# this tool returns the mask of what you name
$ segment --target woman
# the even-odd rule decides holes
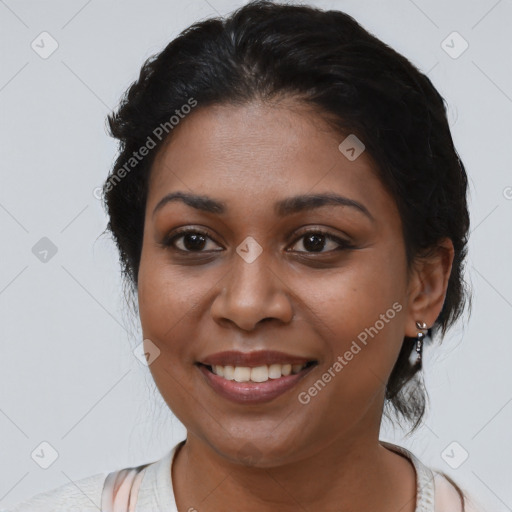
[[[118,111],[109,117],[111,133],[120,141],[119,156],[104,186],[104,201],[125,277],[137,297],[147,363],[164,400],[187,429],[187,437],[157,462],[94,476],[37,496],[13,510],[39,510],[168,511],[378,510],[382,512],[427,512],[475,510],[468,494],[441,472],[427,467],[408,449],[378,440],[383,415],[418,427],[425,411],[425,392],[421,377],[423,342],[442,337],[463,311],[468,295],[462,275],[469,227],[466,172],[452,142],[443,100],[426,75],[342,12],[253,1],[224,20],[212,19],[193,25],[143,65],[139,79],[129,88]]]

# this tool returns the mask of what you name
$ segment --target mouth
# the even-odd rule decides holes
[[[238,404],[258,404],[272,401],[293,388],[318,365],[318,361],[312,360],[303,363],[277,363],[254,366],[212,365],[201,363],[196,364],[208,386],[223,398]]]

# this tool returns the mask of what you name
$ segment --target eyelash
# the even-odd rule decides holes
[[[174,242],[179,238],[190,233],[201,235],[217,243],[209,234],[207,231],[199,228],[182,228],[171,235],[166,237],[161,244],[164,248],[170,248],[176,251],[189,254],[194,253],[221,252],[217,250],[211,251],[203,251],[205,250],[195,251],[185,250],[174,247]],[[326,254],[341,250],[353,248],[355,246],[346,241],[333,235],[321,228],[314,228],[303,231],[295,240],[292,245],[309,234],[316,234],[324,236],[327,239],[335,242],[341,246],[328,251],[322,251],[318,252],[314,251],[293,251],[296,252],[310,254]]]

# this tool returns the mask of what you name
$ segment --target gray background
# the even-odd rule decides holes
[[[0,0],[0,138],[2,263],[0,267],[0,382],[0,509],[32,495],[93,474],[156,460],[185,435],[182,425],[170,413],[155,388],[147,368],[131,352],[142,339],[136,320],[125,313],[117,256],[112,242],[102,232],[108,222],[94,191],[105,178],[115,156],[116,142],[105,134],[105,117],[116,105],[123,91],[137,76],[142,62],[194,21],[233,10],[245,2],[225,0],[163,1],[106,0],[28,1]],[[450,1],[403,0],[343,1],[311,1],[314,6],[344,10],[377,36],[410,59],[430,77],[448,103],[454,141],[470,176],[472,233],[466,274],[474,293],[473,315],[454,326],[438,351],[425,351],[426,382],[432,406],[425,425],[409,439],[385,425],[380,438],[407,446],[427,465],[443,470],[495,512],[512,510],[512,394],[510,318],[512,311],[512,238],[512,176],[510,162],[510,116],[512,112],[511,34],[512,0]],[[59,458],[47,469],[42,469],[30,456],[45,441],[55,448]],[[58,50],[45,60],[30,45],[45,30],[58,42]],[[454,30],[470,44],[467,50],[455,59],[441,45]],[[45,263],[32,250],[46,236],[57,248],[56,254],[48,253]],[[446,453],[456,460],[465,449],[470,457],[456,470],[445,462]],[[462,40],[448,38],[452,54],[462,50]]]

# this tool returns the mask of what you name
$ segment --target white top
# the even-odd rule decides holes
[[[173,492],[171,472],[172,464],[177,450],[185,441],[180,441],[164,457],[157,461],[135,467],[122,469],[109,473],[97,474],[34,496],[28,500],[17,504],[6,512],[178,512]],[[463,510],[460,498],[454,486],[438,471],[428,468],[413,454],[405,448],[388,442],[379,441],[387,448],[404,455],[413,463],[416,473],[417,491],[415,512],[484,512],[476,507],[474,503],[467,500],[465,510]]]

